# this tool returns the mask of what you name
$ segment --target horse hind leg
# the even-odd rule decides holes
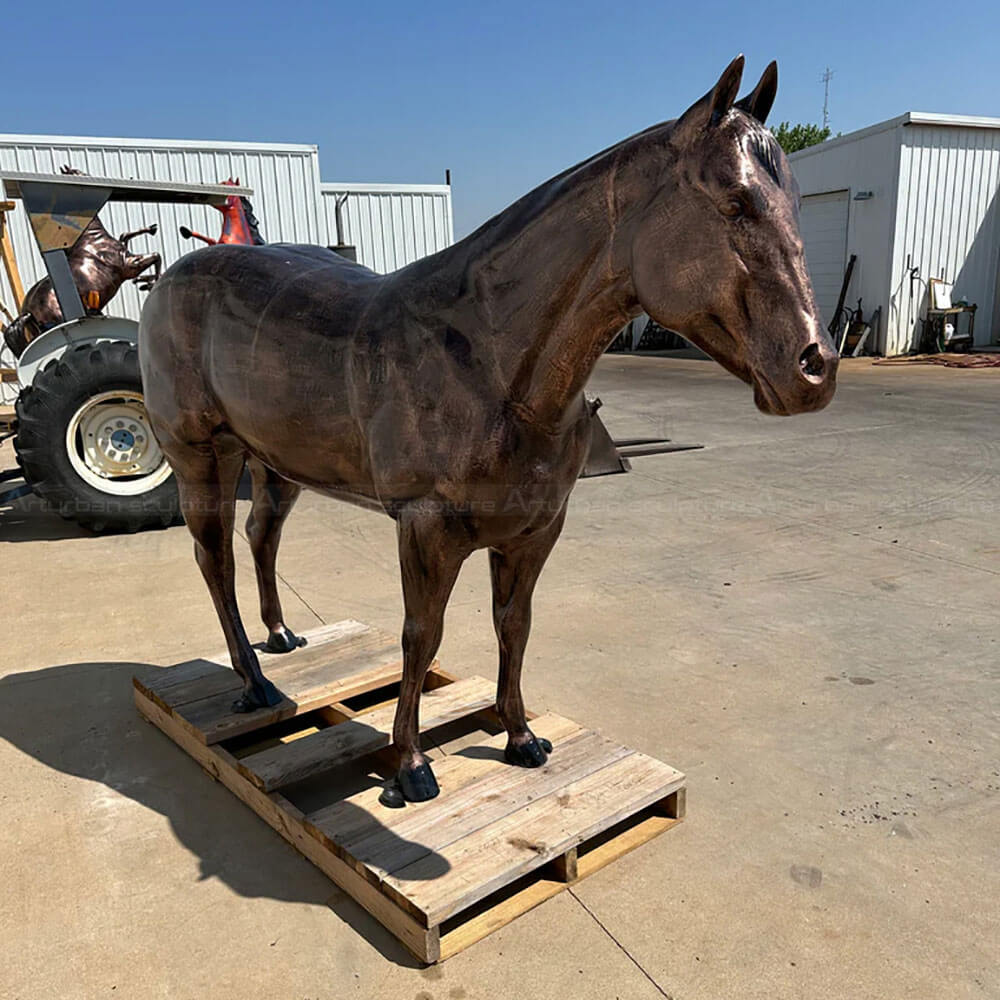
[[[245,458],[242,449],[220,450],[207,444],[202,446],[182,447],[173,446],[166,450],[177,479],[182,509],[190,532],[194,538],[196,559],[209,590],[225,636],[232,664],[244,683],[243,693],[233,704],[234,709],[243,713],[278,703],[283,697],[263,675],[240,618],[235,589],[235,565],[232,542],[234,526],[236,492]]]
[[[276,558],[283,525],[291,509],[301,492],[300,486],[280,476],[254,457],[248,460],[252,481],[252,507],[246,523],[247,535],[254,559],[260,602],[261,617],[269,633],[264,649],[273,653],[283,653],[291,651],[304,643],[285,624],[276,582]]]
[[[125,262],[123,280],[130,279],[143,291],[148,291],[159,278],[161,273],[162,261],[160,254],[156,252],[141,256],[129,254],[126,258]],[[147,276],[144,272],[153,266],[153,274]]]

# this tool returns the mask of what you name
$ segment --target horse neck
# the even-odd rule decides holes
[[[405,270],[435,291],[437,319],[490,343],[506,399],[537,424],[554,430],[561,426],[604,351],[627,321],[640,311],[631,282],[627,238],[618,232],[620,207],[619,176],[620,145],[541,186],[461,242]]]

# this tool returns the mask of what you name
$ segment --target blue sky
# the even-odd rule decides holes
[[[285,2],[196,3],[189,0],[124,5],[58,1],[42,5],[10,4],[4,16],[4,88],[0,132],[311,142],[319,145],[323,180],[439,182],[451,167],[457,236],[463,235],[538,183],[584,157],[656,121],[674,117],[708,89],[734,54],[746,53],[748,90],[772,57],[779,61],[780,87],[772,121],[820,121],[823,67],[832,67],[831,127],[846,132],[912,109],[1000,116],[1000,4],[983,2],[862,2],[757,4],[734,0],[522,3]]]

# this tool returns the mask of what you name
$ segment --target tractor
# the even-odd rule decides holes
[[[212,185],[98,178],[65,170],[59,176],[3,171],[2,180],[6,198],[21,199],[49,276],[22,293],[8,233],[0,232],[4,263],[18,302],[17,313],[4,309],[10,319],[3,336],[15,359],[13,368],[3,370],[3,380],[16,382],[18,391],[13,414],[0,419],[0,441],[12,437],[19,467],[0,472],[0,504],[33,492],[63,516],[93,531],[131,531],[174,523],[179,519],[179,499],[171,470],[150,429],[143,402],[137,354],[138,322],[105,314],[104,309],[124,281],[130,280],[147,289],[159,274],[159,254],[136,255],[128,251],[128,240],[142,234],[155,235],[156,225],[114,238],[102,226],[97,215],[109,201],[210,204],[224,212],[232,202],[243,203],[253,190],[232,183]],[[13,209],[14,201],[7,201],[2,211]]]

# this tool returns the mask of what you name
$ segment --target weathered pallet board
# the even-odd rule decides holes
[[[201,742],[210,745],[390,684],[401,678],[401,660],[398,641],[367,625],[349,619],[312,632],[307,637],[307,645],[289,655],[259,653],[262,668],[286,698],[277,705],[250,713],[235,713],[230,708],[242,684],[230,666],[227,652],[188,662],[163,672],[163,676],[146,683],[136,680],[137,689],[171,713]]]
[[[685,806],[684,775],[673,768],[551,713],[532,719],[534,731],[554,744],[548,764],[534,771],[511,767],[502,759],[506,736],[495,724],[493,683],[477,677],[457,679],[433,665],[421,704],[421,727],[442,792],[436,799],[392,811],[377,803],[383,777],[391,773],[391,730],[401,666],[397,643],[370,626],[348,620],[311,632],[307,646],[281,657],[262,654],[262,667],[285,697],[279,706],[238,716],[230,708],[240,686],[224,654],[186,662],[133,682],[138,709],[380,921],[416,956],[429,964],[449,957],[682,820]],[[460,723],[477,735],[452,754],[439,730]],[[351,778],[350,793],[341,792],[345,775]]]
[[[240,759],[240,770],[254,784],[268,792],[336,768],[390,745],[395,706],[391,704],[318,731],[296,741],[293,746],[283,744]],[[421,730],[431,730],[475,712],[488,709],[495,701],[494,686],[483,678],[471,678],[425,693],[421,698]]]

